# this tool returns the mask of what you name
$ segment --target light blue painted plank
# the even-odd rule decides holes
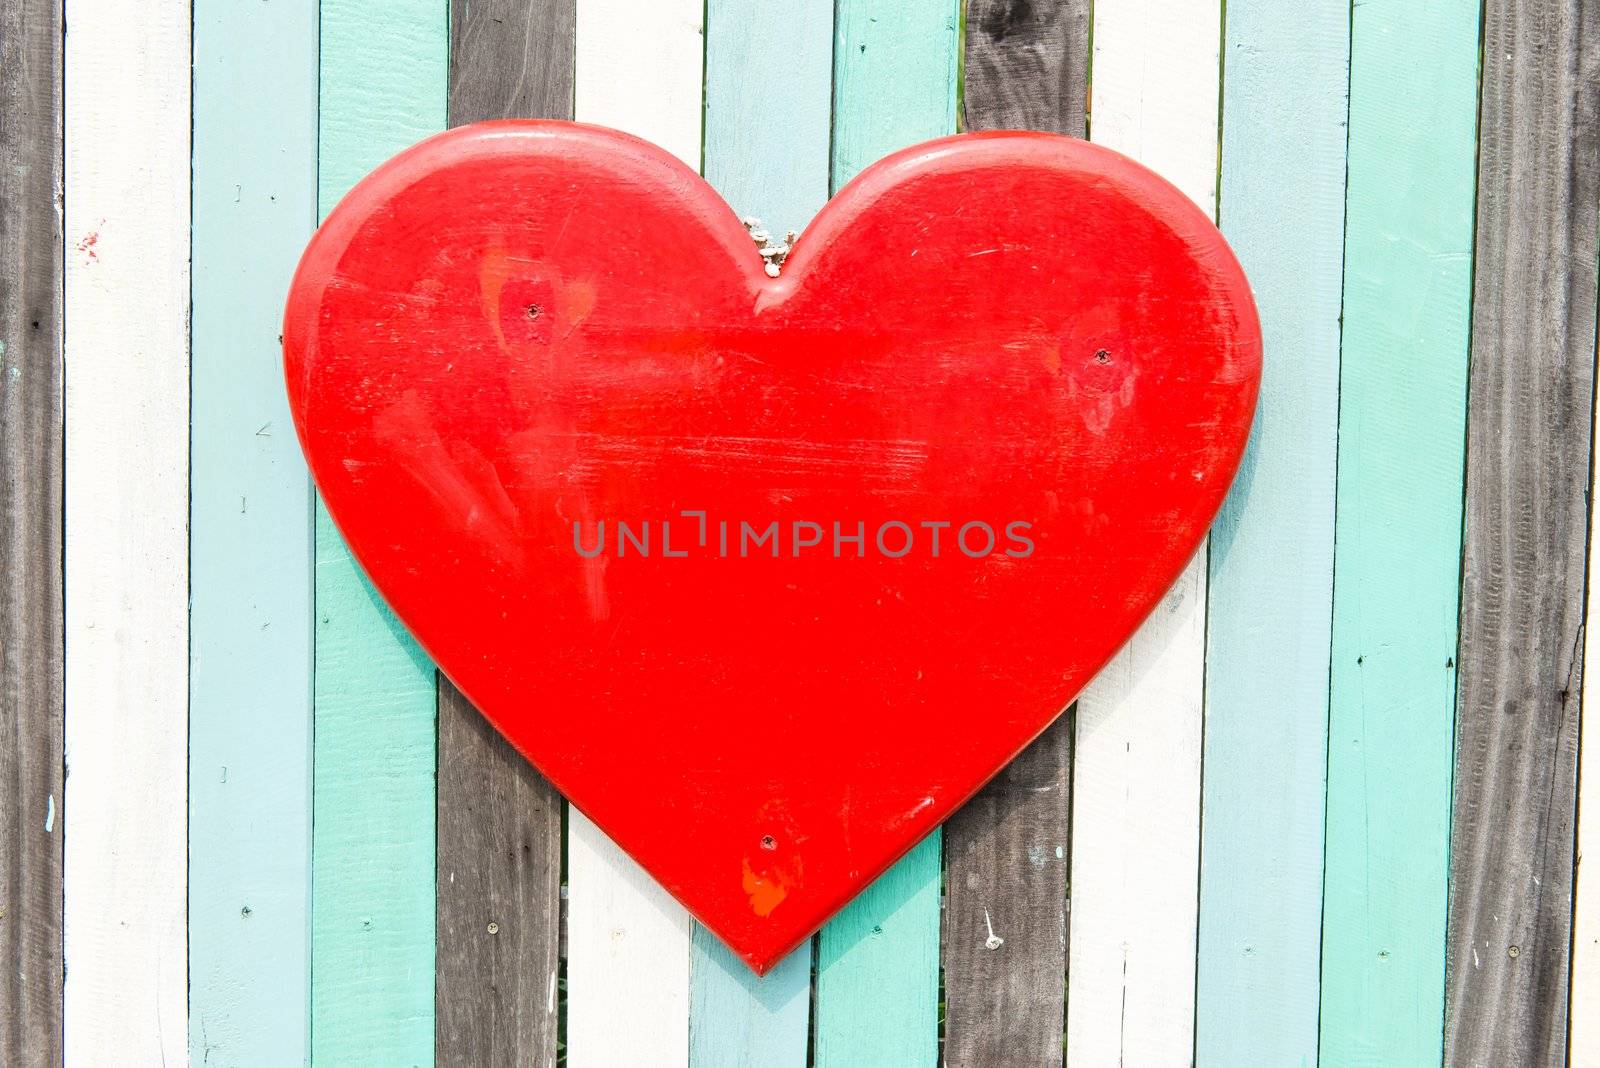
[[[1475,0],[1369,0],[1353,9],[1348,195],[1341,380],[1320,1049],[1328,1065],[1439,1064],[1444,1055],[1445,971],[1461,550],[1477,144],[1478,4]]]
[[[1317,1056],[1321,903],[1343,233],[1349,4],[1342,0],[1317,0],[1289,5],[1270,0],[1229,0],[1225,19],[1220,226],[1238,254],[1255,291],[1264,330],[1265,360],[1260,405],[1251,445],[1211,540],[1195,1060],[1201,1066],[1314,1064]]]
[[[937,1056],[937,1029],[942,831],[935,831],[845,908],[821,932],[818,943],[816,1062],[819,1068],[934,1063]],[[835,17],[832,182],[836,191],[865,167],[895,150],[956,131],[960,9],[957,0],[905,0],[891,5],[865,0],[838,0]]]
[[[775,241],[782,239],[786,230],[801,230],[829,197],[833,0],[796,0],[780,5],[764,0],[709,0],[707,10],[704,158],[705,176],[741,216],[758,216]],[[809,1039],[812,946],[806,943],[760,979],[709,932],[696,923],[692,943],[690,1006],[690,1063],[693,1068],[804,1066]]]
[[[321,505],[316,514],[316,614],[312,970],[312,1046],[314,1059],[326,1064],[422,1065],[432,1063],[434,1009],[436,673],[362,577]],[[324,216],[355,181],[396,152],[446,126],[448,0],[322,0],[319,209]]]
[[[318,13],[314,4],[265,4],[257,0],[196,0],[193,15],[193,185],[189,866],[190,1050],[194,1063],[218,1066],[304,1063],[309,1053],[312,614],[312,530],[310,486],[287,408],[279,342],[283,293],[316,219]]]

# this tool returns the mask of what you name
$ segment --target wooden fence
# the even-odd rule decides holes
[[[1600,204],[1600,3],[1582,0],[987,0],[601,0],[132,0],[0,0],[0,890],[0,1060],[9,1065],[421,1065],[959,1065],[1600,1065],[1600,879],[1578,870],[1583,844],[1600,851],[1600,731],[1591,730],[1580,798]],[[1090,137],[1152,165],[1218,218],[1257,291],[1268,355],[1253,448],[1207,547],[1136,638],[1066,716],[968,806],[760,983],[496,738],[379,606],[313,498],[286,412],[276,335],[289,272],[321,213],[377,162],[444,126],[499,116],[573,117],[638,133],[697,165],[737,211],[799,230],[839,184],[891,149],[963,128],[1030,127]]]

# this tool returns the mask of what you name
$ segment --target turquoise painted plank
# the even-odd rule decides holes
[[[1321,1057],[1329,1065],[1439,1064],[1443,1056],[1447,914],[1466,408],[1474,231],[1479,8],[1477,0],[1370,0],[1353,8],[1348,168],[1321,997]]]
[[[939,975],[939,917],[941,884],[942,834],[938,831],[927,837],[824,927],[818,940],[817,1006],[815,1064],[821,1068],[855,1068],[859,1066],[935,1065],[937,1058]]]
[[[804,227],[829,196],[833,0],[794,0],[781,6],[766,0],[708,0],[706,15],[704,173],[741,217],[758,217],[775,241]],[[761,979],[705,929],[694,924],[690,980],[689,1061],[692,1068],[804,1067],[809,1041],[812,948],[807,942]],[[781,81],[782,91],[769,91]]]
[[[304,1063],[309,1053],[312,667],[312,530],[310,486],[287,408],[281,373],[281,297],[316,219],[317,69],[318,33],[316,5],[264,4],[257,0],[196,0],[193,12],[192,408],[188,938],[190,965],[189,1044],[193,1063],[219,1066]]]
[[[942,831],[935,831],[862,893],[823,928],[818,939],[815,1057],[818,1068],[851,1068],[862,1065],[934,1064],[937,1056],[939,950]],[[960,9],[958,0],[902,0],[893,4],[862,0],[838,0],[835,9],[832,182],[835,191],[867,166],[895,150],[956,131]]]
[[[1230,0],[1226,7],[1219,220],[1252,282],[1264,330],[1265,362],[1257,424],[1235,487],[1212,534],[1210,557],[1196,1017],[1196,1064],[1205,1066],[1314,1064],[1317,1057],[1324,800],[1332,580],[1350,4],[1343,0],[1284,4],[1273,0]]]
[[[433,1063],[434,1004],[436,691],[434,670],[361,575],[321,505],[316,513],[316,608],[312,968],[312,1047],[314,1060],[327,1064],[421,1065]],[[321,10],[321,97],[318,205],[324,216],[353,183],[391,155],[446,126],[448,0],[323,0]]]

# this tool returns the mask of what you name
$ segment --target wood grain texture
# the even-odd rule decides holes
[[[425,1064],[433,1057],[434,1042],[436,690],[434,670],[362,575],[320,504],[315,518],[315,725],[313,813],[312,1060],[335,1064]],[[445,0],[322,0],[318,208],[324,216],[351,185],[392,154],[445,126],[449,13]]]
[[[1067,1046],[1073,1063],[1177,1064],[1192,1061],[1206,609],[1206,551],[1203,546],[1170,591],[1115,659],[1088,685],[1077,705],[1073,778],[1071,887],[1073,924],[1067,998]],[[1093,21],[1094,108],[1090,130],[1092,140],[1133,157],[1174,183],[1208,214],[1216,211],[1218,57],[1223,23],[1218,1],[1097,4]]]
[[[1090,0],[966,0],[964,14],[963,129],[1034,129],[1085,137],[1088,87]]]
[[[435,1061],[443,1065],[554,1065],[557,1053],[562,829],[562,801],[544,777],[509,745],[446,678],[439,676]],[[451,9],[448,120],[450,126],[497,118],[572,118],[576,4],[573,0],[456,0]]]
[[[8,829],[0,848],[0,1062],[25,1068],[59,1063],[62,1053],[63,606],[62,601],[62,240],[59,198],[61,193],[62,41],[60,0],[0,3],[0,236],[0,731],[0,825]]]
[[[557,1051],[557,983],[559,963],[562,802],[558,794],[441,675],[439,702],[438,838],[435,1062],[442,1065],[554,1065]]]
[[[65,426],[65,753],[64,864],[64,1062],[69,1065],[181,1063],[187,1054],[186,842],[188,585],[190,12],[186,5],[151,5],[131,0],[76,0],[66,14],[74,26],[65,50]]]
[[[945,992],[944,1062],[950,1065],[1061,1064],[1063,1056],[1071,790],[1072,722],[1067,712],[945,825],[946,896],[941,943]],[[968,0],[965,11],[963,127],[970,130],[1029,128],[1083,136],[1089,53],[1089,2],[1075,0],[1039,6],[1008,0]]]
[[[191,345],[189,866],[190,1056],[195,1063],[226,1065],[304,1063],[309,1054],[312,594],[311,491],[282,386],[280,300],[316,219],[317,19],[315,8],[240,0],[197,0],[194,9],[194,120]]]
[[[805,227],[829,196],[833,35],[833,0],[799,0],[779,6],[762,0],[709,0],[706,11],[704,175],[742,218],[757,217],[775,242]],[[810,1035],[812,946],[809,940],[761,978],[697,922],[693,928],[690,978],[689,1061],[694,1068],[736,1068],[741,1065],[804,1068]],[[782,91],[762,91],[781,79]]]
[[[912,850],[824,926],[819,936],[814,1027],[815,1063],[821,1068],[875,1064],[932,1064],[937,1058],[942,834],[936,831]],[[835,6],[831,183],[834,192],[872,162],[902,147],[954,132],[957,124],[957,73],[960,42],[958,0],[925,0],[888,7],[863,0],[840,0]]]
[[[1210,538],[1209,588],[1195,1056],[1198,1064],[1315,1064],[1317,1044],[1324,795],[1332,578],[1350,7],[1341,0],[1289,6],[1265,0],[1230,0],[1226,7],[1219,222],[1252,282],[1263,328],[1265,360],[1256,424],[1240,473]]]
[[[1581,692],[1585,562],[1596,318],[1596,237],[1600,176],[1600,4],[1579,0],[1491,1],[1485,5],[1475,278],[1467,444],[1467,488],[1448,948],[1446,1063],[1458,1065],[1560,1064],[1567,1039],[1578,718]]]
[[[1063,1056],[1065,978],[1067,963],[1067,892],[1072,743],[1071,715],[1065,713],[945,825],[946,899],[943,922],[945,1033],[943,1063],[950,1066],[1061,1065]]]
[[[1478,6],[1476,0],[1431,0],[1425,3],[1368,2],[1353,9],[1338,463],[1323,924],[1320,1058],[1324,1064],[1438,1064],[1442,1057],[1445,941],[1460,562],[1476,137]]]
[[[1600,858],[1600,761],[1600,727],[1594,710],[1600,700],[1600,686],[1594,675],[1585,674],[1583,681],[1583,708],[1588,714],[1581,730],[1574,900],[1573,956],[1569,1005],[1569,1064],[1576,1066],[1600,1062]],[[1588,603],[1584,632],[1584,663],[1600,662],[1600,554],[1594,541],[1600,510],[1600,444],[1599,436],[1592,445],[1588,569],[1587,577]],[[1594,425],[1600,425],[1600,395],[1596,398]]]
[[[648,1064],[671,1068],[688,1064],[691,925],[687,912],[589,820],[575,810],[570,813],[568,839],[568,958],[567,1063],[575,1068],[605,1068],[617,1064]],[[701,0],[584,0],[577,10],[574,109],[577,120],[608,126],[648,139],[699,170],[702,156],[702,98],[704,67],[704,6]]]

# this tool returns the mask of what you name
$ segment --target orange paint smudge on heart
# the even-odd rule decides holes
[[[757,916],[766,918],[786,898],[788,891],[788,880],[781,871],[768,876],[759,874],[752,869],[748,857],[742,861],[743,869],[742,887],[749,898],[752,909]]]

